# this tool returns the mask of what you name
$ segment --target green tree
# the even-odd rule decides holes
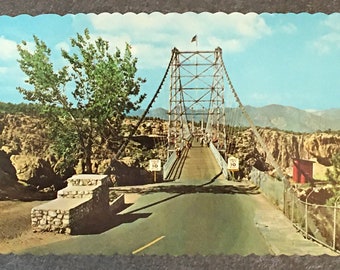
[[[339,201],[340,193],[339,187],[340,179],[340,152],[333,155],[332,160],[333,170],[331,170],[327,169],[326,174],[327,177],[329,182],[333,185],[333,189],[332,190],[333,196],[327,200],[327,205],[329,205],[333,206],[336,202],[340,203]]]
[[[132,56],[130,47],[127,43],[123,54],[117,47],[114,53],[110,53],[108,42],[99,37],[95,41],[91,37],[89,32],[86,28],[83,35],[77,34],[75,38],[71,38],[71,53],[61,49],[61,54],[68,64],[56,71],[51,61],[51,51],[43,41],[34,35],[35,48],[34,52],[29,51],[25,40],[18,47],[20,57],[18,61],[22,70],[28,77],[26,81],[33,89],[18,87],[19,92],[23,94],[26,100],[41,104],[47,117],[54,148],[59,156],[64,158],[66,165],[81,159],[83,163],[83,173],[92,173],[92,159],[94,147],[116,150],[121,140],[123,120],[131,110],[137,110],[146,95],[140,95],[140,86],[145,80],[136,77],[137,68],[136,67],[137,59]]]
[[[336,185],[340,183],[340,152],[338,153],[336,153],[332,158],[332,160],[333,170],[331,170],[327,169],[326,174],[328,181],[334,185]]]

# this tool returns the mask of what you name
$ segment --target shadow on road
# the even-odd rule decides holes
[[[185,147],[183,150],[183,151],[179,158],[177,158],[170,171],[167,177],[167,182],[176,181],[174,180],[179,179],[182,173],[185,161],[186,160],[188,155],[189,149]]]
[[[168,201],[183,195],[197,193],[231,194],[247,194],[251,195],[260,193],[258,187],[246,184],[230,185],[212,185],[221,174],[221,172],[206,183],[199,185],[160,185],[144,188],[135,187],[129,189],[129,193],[141,193],[146,194],[158,192],[162,192],[171,194],[174,193],[174,195],[158,201],[149,204],[122,214],[118,213],[132,205],[130,204],[126,204],[120,209],[114,212],[104,213],[92,216],[85,221],[81,222],[82,226],[77,229],[73,234],[82,235],[99,234],[125,223],[131,223],[141,218],[147,218],[153,213],[135,213],[137,212]]]
[[[209,185],[213,183],[217,180],[219,176],[221,176],[223,172],[222,171],[214,177],[208,182],[201,185],[199,186],[204,186]]]
[[[124,192],[146,194],[159,192],[172,193],[186,194],[195,193],[204,193],[227,194],[259,194],[260,192],[258,187],[253,185],[245,184],[240,183],[236,185],[231,184],[229,185],[212,185],[220,175],[220,173],[206,183],[199,185],[187,185],[183,184],[183,185],[179,184],[167,185],[160,185],[145,187],[131,187],[127,190],[121,189],[116,189]]]
[[[147,205],[133,210],[125,214],[131,214],[151,207],[165,202],[175,198],[184,195],[182,194],[176,194],[176,195],[166,198],[162,200],[157,201],[153,203]]]
[[[122,208],[117,211],[109,211],[109,213],[101,213],[87,218],[81,222],[81,226],[80,226],[71,234],[78,235],[83,235],[100,234],[113,228],[125,223],[131,223],[141,218],[145,218],[149,217],[152,213],[129,213],[119,214],[117,213],[131,206],[131,204],[125,204]]]
[[[178,185],[174,186],[163,186],[155,187],[151,189],[143,191],[140,192],[145,194],[157,192],[176,193],[184,194],[197,193],[204,193],[225,194],[259,194],[260,192],[257,187],[253,186],[244,186],[238,185],[240,186],[226,185],[221,186],[215,185],[203,185],[199,186],[191,185]]]
[[[139,193],[143,193],[146,194],[158,192],[173,193],[177,193],[174,195],[169,197],[155,202],[133,210],[127,213],[128,214],[134,213],[151,207],[165,202],[186,194],[201,193],[227,194],[247,194],[251,195],[260,194],[259,188],[255,186],[244,185],[240,184],[236,186],[234,185],[210,185],[222,174],[220,173],[214,177],[208,182],[201,185],[174,185],[160,186],[156,186],[143,190],[139,190]]]

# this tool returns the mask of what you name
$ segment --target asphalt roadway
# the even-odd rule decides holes
[[[172,182],[149,185],[142,188],[150,191],[139,194],[127,193],[126,198],[126,209],[108,218],[107,226],[98,230],[90,230],[82,235],[72,236],[71,239],[22,251],[22,253],[31,253],[36,255],[57,254],[93,254],[111,255],[115,254],[156,255],[199,255],[231,255],[235,254],[244,255],[254,254],[259,255],[277,255],[281,254],[290,255],[320,255],[324,254],[337,255],[328,249],[323,247],[316,243],[305,239],[297,232],[280,210],[273,206],[260,192],[255,186],[247,182],[233,182],[225,180],[209,149],[195,145],[188,151],[186,160],[180,174],[180,178]],[[129,187],[125,190],[130,190],[136,187]],[[98,223],[106,222],[98,219]]]

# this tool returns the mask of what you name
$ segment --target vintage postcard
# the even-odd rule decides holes
[[[339,206],[340,132],[340,75],[340,14],[309,14],[203,13],[163,14],[155,12],[149,14],[119,13],[19,16],[0,16],[0,212],[0,253],[46,255],[50,254],[101,255],[251,255],[338,255],[340,248]]]

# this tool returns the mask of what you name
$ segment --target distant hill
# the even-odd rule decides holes
[[[256,126],[264,127],[277,128],[281,130],[300,132],[314,132],[318,130],[340,130],[340,109],[333,109],[318,111],[307,111],[288,106],[285,106],[274,104],[261,107],[246,106],[244,107]],[[239,126],[250,126],[239,108],[227,108],[226,111],[227,123]],[[157,108],[155,109],[151,109],[147,116],[168,120],[167,110],[163,108]],[[130,115],[133,116],[138,116],[142,115],[144,111],[141,109]],[[197,122],[201,120],[201,116],[198,116],[193,119]]]
[[[147,117],[159,118],[165,120],[169,119],[168,118],[168,111],[166,109],[162,108],[154,108],[156,109],[151,109],[147,115]],[[129,116],[141,116],[144,112],[146,110],[142,109],[140,109],[136,111],[130,113]]]
[[[246,106],[246,110],[254,122],[256,126],[276,128],[283,130],[299,132],[313,132],[319,130],[340,130],[340,109],[336,109],[314,112],[310,112],[292,107],[279,105],[270,105],[262,107],[256,108],[257,107]]]
[[[332,121],[336,121],[340,126],[340,109],[328,109],[330,110],[316,111],[312,112],[312,113],[321,117],[325,119],[332,119]]]
[[[316,111],[308,111],[295,108],[293,107],[273,104],[261,107],[246,106],[244,107],[256,126],[275,128],[282,130],[298,132],[306,132],[325,131],[329,130],[336,131],[340,131],[340,108]],[[23,113],[29,115],[39,115],[40,105],[34,104],[28,104],[24,103],[16,104],[0,102],[0,114],[9,113],[15,114],[18,113]],[[236,126],[250,126],[239,108],[226,108],[226,119],[227,123]],[[168,120],[168,111],[163,108],[156,108],[149,111],[148,117],[157,118]],[[131,116],[141,116],[145,110],[141,109],[129,114]],[[202,115],[194,116],[194,121],[198,122],[202,120]],[[188,121],[192,120],[191,116],[189,116]]]

